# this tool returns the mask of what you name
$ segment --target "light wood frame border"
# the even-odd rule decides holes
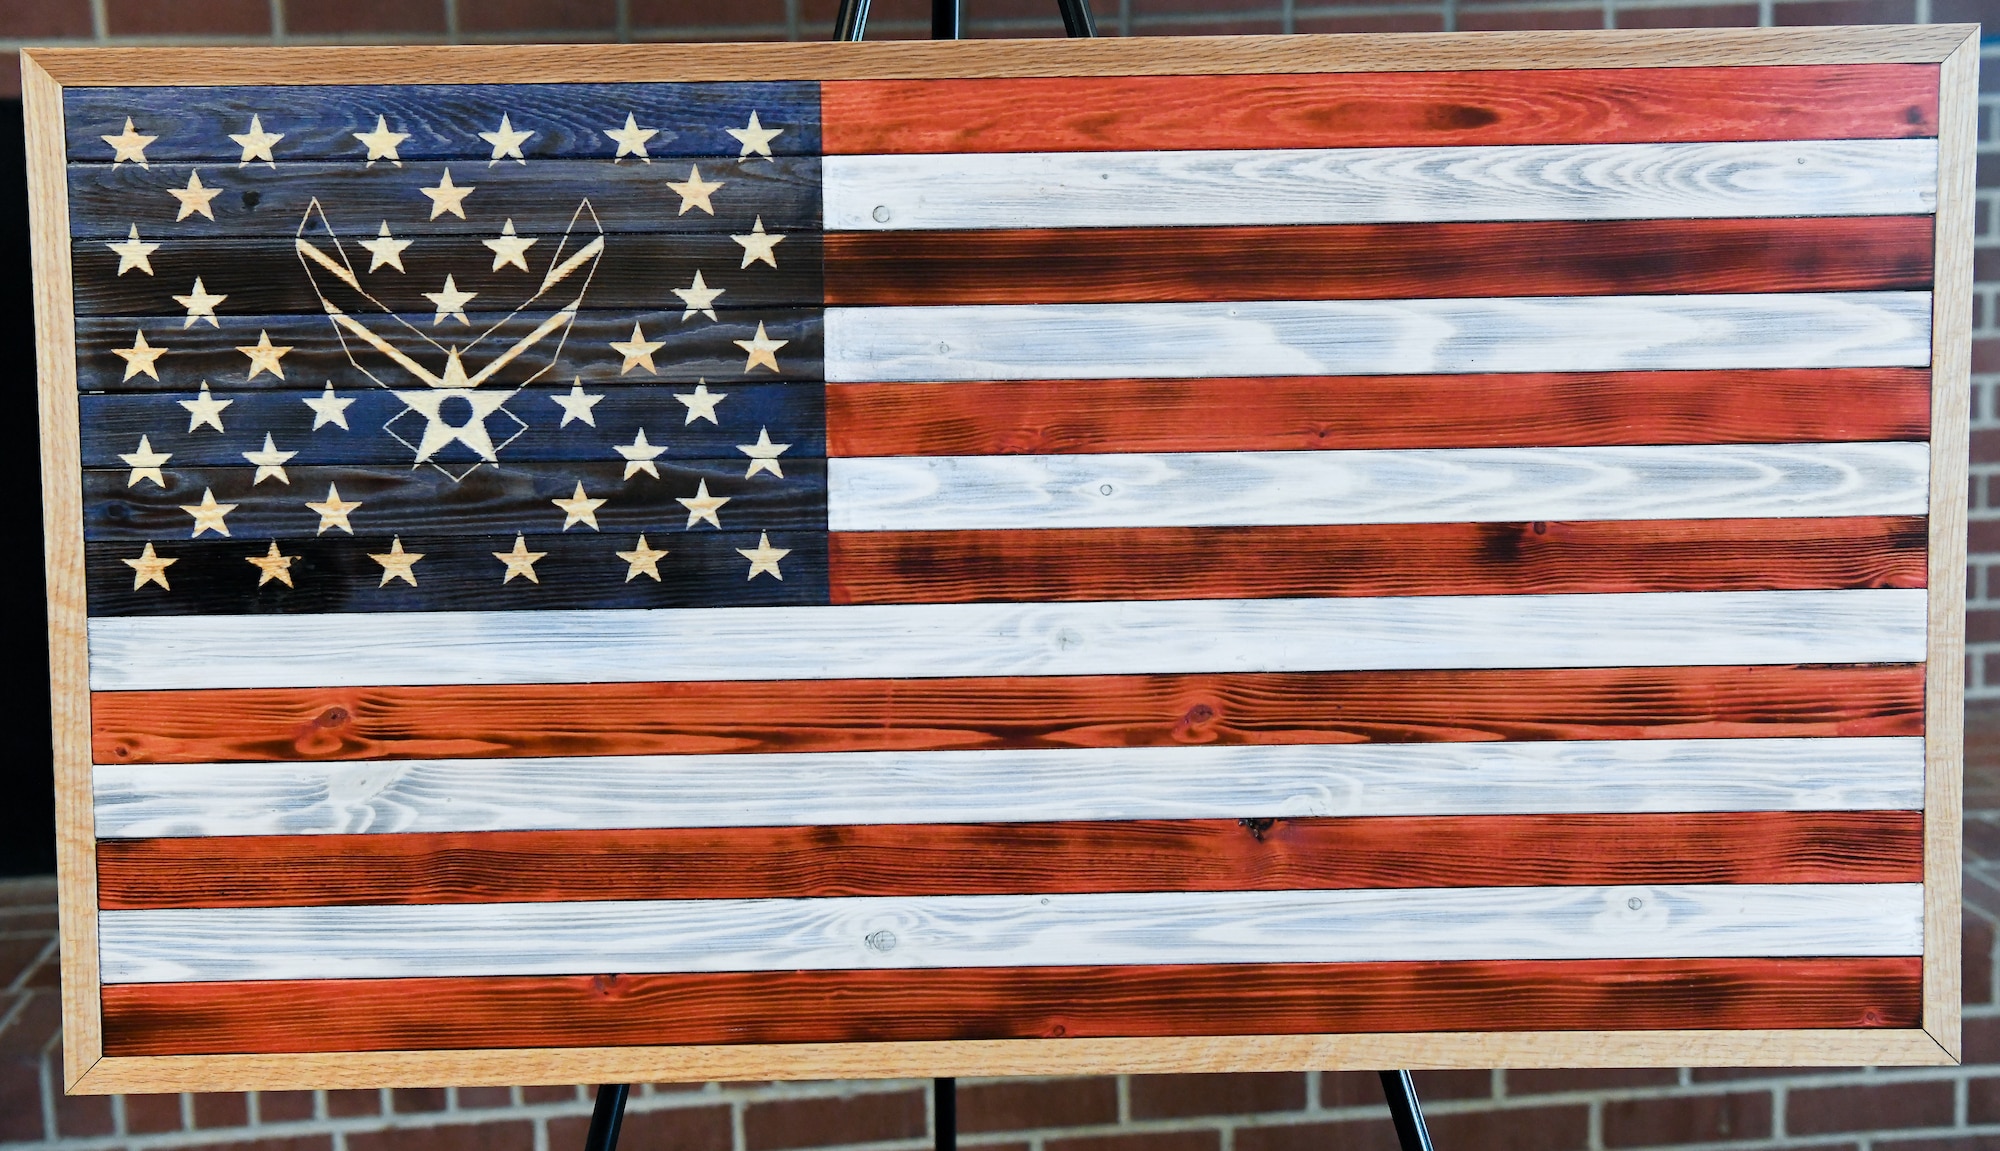
[[[57,808],[65,1089],[77,1093],[605,1082],[1411,1067],[1948,1064],[1960,1059],[1960,929],[1964,602],[1978,26],[1971,25],[1830,28],[1000,41],[675,45],[34,49],[22,53],[34,267]],[[62,88],[79,86],[743,80],[1785,65],[1924,62],[1940,66],[1940,159],[1935,257],[1926,724],[1925,903],[1922,1027],[1896,1030],[1443,1033],[593,1048],[105,1058],[99,998],[79,443]]]

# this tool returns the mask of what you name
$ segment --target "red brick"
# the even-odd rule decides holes
[[[54,876],[36,876],[10,879],[0,882],[0,906],[11,907],[37,907],[43,905],[53,909],[56,899],[56,884]]]
[[[1588,1141],[1588,1109],[1582,1105],[1426,1115],[1427,1126],[1437,1146],[1449,1148],[1478,1148],[1482,1151],[1580,1151]]]
[[[1431,32],[1443,31],[1442,12],[1404,12],[1348,15],[1336,14],[1296,18],[1295,29],[1300,34],[1325,34]]]
[[[1788,1093],[1785,1124],[1789,1134],[1808,1134],[1898,1129],[1949,1125],[1954,1119],[1953,1085],[1947,1081],[1917,1081],[1870,1085],[1854,1084],[1818,1089],[1795,1089]]]
[[[380,1092],[373,1090],[330,1090],[325,1093],[328,1116],[336,1118],[358,1116],[373,1116],[381,1113]]]
[[[153,1133],[183,1130],[180,1095],[168,1095],[125,1095],[124,1100],[127,1131],[133,1133]]]
[[[1975,162],[1976,183],[1981,187],[2000,185],[2000,155],[1988,153],[1980,155]],[[1992,80],[1982,76],[1982,89],[1989,83],[2000,85],[2000,80]],[[1986,90],[2000,91],[2000,87]]]
[[[92,33],[92,22],[89,3],[85,0],[0,0],[0,37],[25,40],[70,37],[89,37]]]
[[[243,1126],[249,1123],[248,1096],[240,1093],[203,1093],[192,1095],[194,1125],[198,1128],[209,1128]]]
[[[1678,1082],[1678,1072],[1672,1069],[1660,1068],[1642,1068],[1628,1069],[1600,1068],[1596,1069],[1533,1069],[1509,1070],[1506,1074],[1506,1088],[1509,1096],[1591,1091],[1620,1088],[1673,1085]]]
[[[1931,21],[1942,23],[1982,23],[1990,29],[2000,25],[2000,0],[1931,0]]]
[[[269,1091],[257,1093],[258,1122],[267,1123],[302,1121],[314,1118],[314,1096],[312,1091]]]
[[[1766,1138],[1772,1131],[1773,1110],[1770,1092],[1748,1092],[1735,1094],[1606,1101],[1602,1111],[1603,1140],[1606,1147],[1629,1147]]]
[[[526,1121],[514,1121],[348,1133],[345,1137],[347,1151],[531,1151],[534,1146],[533,1125]]]
[[[2000,642],[2000,609],[1973,609],[1966,612],[1966,637],[1969,642]],[[1984,522],[1975,522],[1972,526],[1972,533],[1975,537],[1981,534],[1980,529],[1989,525]],[[1991,528],[2000,535],[2000,523],[1991,523]]]
[[[618,9],[614,0],[478,0],[459,7],[459,28],[464,33],[520,33],[546,31],[567,34],[616,31]]]
[[[437,1112],[446,1110],[448,1104],[447,1093],[444,1088],[423,1088],[419,1089],[396,1089],[391,1092],[391,1107],[394,1112],[400,1114]]]
[[[1487,1098],[1492,1094],[1492,1077],[1490,1072],[1482,1070],[1461,1070],[1457,1071],[1419,1071],[1412,1073],[1419,1102]],[[1328,1109],[1385,1104],[1379,1076],[1373,1072],[1330,1072],[1322,1074],[1320,1085],[1320,1106]]]
[[[643,1085],[642,1094],[675,1095],[700,1091],[706,1087],[706,1083],[698,1082],[687,1082],[685,1083],[659,1083]]]
[[[959,1086],[956,1095],[957,1118],[960,1132],[979,1133],[1116,1122],[1118,1115],[1116,1080],[1107,1077],[1048,1080],[1015,1080]]]
[[[41,1142],[46,1135],[42,1110],[41,1058],[31,1055],[20,1055],[0,1061],[0,1142]]]
[[[1804,0],[1796,3],[1780,3],[1774,7],[1773,24],[1777,26],[1806,26],[1852,24],[1884,24],[1907,23],[1915,20],[1915,0]]]
[[[1870,1146],[1877,1151],[2000,1151],[2000,1135],[1980,1135],[1893,1141],[1874,1140]]]
[[[1461,5],[1458,16],[1458,29],[1462,31],[1585,29],[1601,28],[1604,24],[1602,7],[1542,10],[1538,9],[1477,9]]]
[[[530,1104],[572,1101],[580,1097],[580,1088],[573,1086],[532,1086],[522,1088],[523,1101]]]
[[[84,1137],[110,1134],[116,1129],[111,1096],[66,1095],[58,1091],[55,1096],[56,1128],[57,1134],[64,1137]],[[59,1069],[61,1065],[59,1059],[51,1062],[51,1067]],[[0,1111],[6,1110],[4,1102],[0,1102]]]
[[[1994,924],[1980,915],[1968,914],[1963,917],[1961,944],[1961,966],[1962,1002],[1970,1006],[1993,1003],[1993,976],[1992,961],[1995,942]]]
[[[10,987],[34,965],[36,961],[48,947],[50,941],[47,937],[38,935],[0,938],[0,988]]]
[[[1334,1123],[1299,1124],[1238,1128],[1233,1135],[1235,1151],[1380,1151],[1399,1151],[1400,1145],[1390,1121],[1384,1118]]]
[[[744,1110],[744,1140],[747,1151],[765,1151],[911,1138],[927,1133],[927,1095],[920,1090],[838,1097],[772,1101],[752,1104]]]
[[[1144,1119],[1231,1115],[1259,1112],[1292,1111],[1303,1108],[1306,1100],[1305,1076],[1299,1073],[1239,1074],[1132,1075],[1127,1083],[1132,1118]]]
[[[1751,1068],[1696,1068],[1691,1071],[1692,1080],[1697,1083],[1794,1077],[1810,1075],[1817,1076],[1840,1074],[1859,1074],[1861,1068],[1800,1068],[1755,1067]]]
[[[728,26],[767,25],[783,28],[786,23],[785,0],[631,0],[628,19],[634,28],[660,27],[685,28],[712,25]],[[822,13],[808,3],[809,15],[802,13],[801,30],[811,34],[817,24],[820,37],[830,34],[836,9],[829,7]],[[871,4],[871,23],[881,9]]]
[[[269,36],[271,8],[267,0],[106,0],[107,28],[110,34],[118,36],[176,35]]]
[[[1174,36],[1209,35],[1268,35],[1281,33],[1283,28],[1282,17],[1276,14],[1262,19],[1245,19],[1223,22],[1176,19],[1171,15],[1147,19],[1133,18],[1132,34],[1136,36],[1170,35]]]
[[[1963,1061],[1969,1065],[1987,1065],[2000,1064],[2000,1016],[1965,1016],[1962,1021]]]
[[[456,1090],[456,1104],[461,1109],[474,1109],[510,1106],[512,1101],[511,1089],[504,1087],[461,1087]]]
[[[286,28],[289,35],[318,36],[340,34],[400,33],[409,34],[444,34],[448,29],[444,0],[343,0],[339,3],[326,3],[321,0],[294,0],[286,6]]]
[[[1616,11],[1615,20],[1619,28],[1739,27],[1756,27],[1760,19],[1759,10],[1755,4],[1718,4],[1702,6],[1666,8],[1621,8]]]
[[[24,998],[28,1002],[14,1015],[13,1022],[0,1031],[0,1057],[23,1056],[38,1058],[60,1034],[61,1025],[60,1004],[56,996],[44,993],[29,992],[0,997],[0,1019],[4,1017],[13,1004]]]
[[[178,1146],[175,1151],[331,1151],[332,1143],[330,1135],[303,1135],[294,1137],[261,1139],[245,1142],[210,1143],[192,1146]],[[350,1147],[359,1147],[357,1143],[351,1142],[354,1137],[350,1136]]]
[[[1220,1151],[1220,1133],[1212,1130],[1183,1130],[1044,1140],[1045,1151]]]
[[[670,1149],[674,1151],[729,1151],[732,1141],[730,1108],[726,1106],[645,1111],[628,1111],[620,1130],[620,1147]],[[548,1127],[548,1145],[555,1150],[582,1146],[588,1130],[589,1116],[577,1116],[550,1120]]]

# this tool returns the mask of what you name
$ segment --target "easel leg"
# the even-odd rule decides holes
[[[1433,1145],[1428,1134],[1410,1073],[1406,1070],[1378,1072],[1402,1151],[1433,1151]]]
[[[591,1123],[586,1136],[584,1151],[616,1151],[630,1085],[619,1084],[599,1086]]]
[[[933,1103],[935,1151],[956,1151],[956,1082],[954,1078],[933,1078]]]

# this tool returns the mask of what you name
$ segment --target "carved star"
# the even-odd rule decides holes
[[[747,357],[745,373],[760,365],[767,367],[775,373],[780,371],[775,355],[776,351],[791,342],[787,340],[773,340],[768,337],[764,323],[760,321],[755,335],[752,340],[731,341],[746,351]]]
[[[142,331],[135,331],[135,343],[131,349],[112,349],[113,353],[126,360],[126,366],[122,379],[127,380],[138,374],[143,373],[156,380],[160,379],[154,362],[169,349],[149,345]]]
[[[535,562],[546,556],[547,552],[533,552],[526,549],[524,535],[518,534],[511,552],[496,552],[491,554],[506,565],[503,585],[517,576],[523,576],[533,583],[540,583],[534,567]]]
[[[775,476],[782,479],[783,475],[778,457],[792,445],[786,444],[775,444],[770,441],[767,428],[761,428],[757,444],[738,445],[738,450],[750,457],[751,461],[745,474],[745,478],[753,477],[761,471],[768,471]]]
[[[370,167],[376,160],[389,160],[401,166],[398,150],[399,144],[408,138],[408,133],[391,132],[387,127],[385,117],[378,114],[377,124],[373,131],[352,133],[353,137],[367,148],[367,163]]]
[[[144,546],[141,556],[136,559],[124,559],[120,561],[135,569],[133,590],[138,590],[150,583],[156,583],[165,590],[171,590],[164,569],[179,561],[175,558],[158,557],[150,540]]]
[[[201,182],[197,171],[191,171],[188,183],[184,189],[167,189],[168,194],[176,198],[180,206],[175,218],[177,222],[197,212],[211,221],[215,219],[211,204],[215,196],[219,195],[222,189],[205,187]]]
[[[631,337],[627,342],[610,341],[610,347],[624,358],[620,374],[624,375],[635,367],[642,367],[650,374],[657,374],[653,359],[653,353],[663,347],[665,343],[646,340],[640,325],[636,322]]]
[[[227,298],[226,294],[206,294],[202,278],[198,276],[189,295],[173,295],[175,300],[188,310],[183,325],[184,329],[191,326],[197,319],[205,319],[211,327],[220,327],[214,307]]]
[[[667,449],[663,446],[651,445],[647,442],[644,429],[639,427],[633,444],[626,445],[614,445],[616,451],[627,461],[623,478],[628,480],[641,470],[657,479],[661,476],[654,461]]]
[[[150,276],[154,274],[148,257],[162,246],[158,243],[149,243],[142,241],[137,225],[133,224],[130,229],[129,238],[121,242],[106,242],[106,246],[119,256],[117,275],[121,276],[135,267]]]
[[[772,547],[768,538],[768,533],[761,533],[758,547],[754,549],[734,549],[751,562],[747,579],[754,579],[759,573],[767,573],[782,582],[783,577],[778,564],[792,550]]]
[[[539,241],[533,237],[523,239],[517,236],[511,217],[505,223],[500,237],[480,241],[495,254],[491,270],[496,272],[507,266],[516,266],[524,271],[530,271],[524,257],[527,249]]]
[[[633,114],[629,112],[623,128],[604,130],[604,134],[619,145],[613,161],[618,162],[628,155],[636,156],[649,165],[651,161],[646,148],[647,141],[658,133],[657,129],[639,127]]]
[[[238,505],[217,503],[210,488],[205,488],[201,503],[197,505],[181,505],[181,509],[193,517],[194,525],[191,538],[198,537],[207,531],[214,531],[226,538],[230,534],[225,521],[226,515],[236,509]]]
[[[711,201],[712,193],[724,186],[724,182],[704,182],[696,166],[692,166],[688,181],[678,183],[669,181],[666,185],[680,196],[681,202],[677,215],[684,214],[692,207],[696,207],[713,216],[714,210]]]
[[[705,284],[701,270],[697,270],[690,288],[670,290],[681,299],[684,305],[683,322],[699,313],[712,320],[717,319],[712,302],[727,289],[709,287]]]
[[[719,426],[719,420],[716,413],[716,406],[727,397],[728,393],[712,393],[705,387],[705,380],[699,380],[694,393],[676,393],[675,398],[687,408],[684,426],[691,425],[698,417]]]
[[[360,245],[371,253],[370,273],[385,264],[392,267],[400,273],[405,271],[400,255],[413,241],[396,239],[392,236],[389,225],[383,220],[377,239],[359,241]]]
[[[271,541],[267,555],[246,557],[247,562],[259,568],[260,574],[258,581],[259,587],[275,579],[288,587],[294,586],[290,572],[290,565],[299,557],[282,554],[276,541]]]
[[[469,320],[464,310],[465,305],[479,293],[462,291],[456,288],[454,276],[449,275],[439,293],[420,293],[431,301],[436,309],[433,322],[434,326],[449,317],[469,326]]]
[[[202,381],[197,399],[190,401],[177,401],[177,403],[190,413],[189,432],[205,424],[220,432],[226,432],[220,417],[222,410],[233,404],[233,400],[218,400],[213,397],[208,382]]]
[[[747,268],[753,262],[762,262],[773,268],[779,267],[775,258],[775,245],[786,238],[783,234],[767,233],[762,225],[761,216],[757,216],[750,233],[742,235],[732,235],[732,239],[744,248],[741,268]]]
[[[475,186],[460,187],[454,184],[448,168],[443,173],[439,185],[419,189],[422,193],[431,199],[433,204],[430,219],[434,220],[448,212],[462,220],[466,219],[463,207],[463,200],[475,190]]]
[[[231,134],[229,138],[240,146],[242,151],[239,167],[260,159],[275,168],[275,162],[271,150],[273,145],[284,138],[283,134],[265,132],[262,127],[260,116],[254,115],[249,131],[244,134]]]
[[[580,420],[590,426],[595,427],[593,409],[596,404],[606,397],[602,394],[589,394],[582,389],[579,377],[574,377],[572,392],[566,395],[556,394],[550,398],[564,409],[564,415],[558,427],[565,427],[574,420]]]
[[[160,453],[152,450],[147,436],[143,435],[134,453],[121,453],[120,457],[131,469],[128,481],[128,487],[134,486],[143,479],[149,480],[162,489],[166,487],[161,468],[171,457],[172,453]]]
[[[641,534],[634,549],[630,551],[620,551],[613,553],[628,563],[628,571],[625,577],[625,582],[629,582],[638,575],[645,574],[658,583],[662,579],[657,567],[659,559],[670,553],[665,549],[650,549],[645,536]]]
[[[377,587],[384,586],[393,578],[401,580],[412,586],[418,586],[413,570],[416,563],[424,558],[424,553],[405,552],[398,536],[392,539],[392,546],[389,553],[382,554],[370,553],[370,558],[382,566],[384,572]]]
[[[494,132],[479,132],[478,136],[493,147],[489,167],[496,165],[501,159],[512,158],[518,163],[525,164],[525,159],[520,146],[537,133],[530,131],[520,131],[512,128],[508,115],[504,113],[499,126]]]
[[[604,499],[588,497],[582,484],[577,482],[572,497],[550,501],[565,513],[566,519],[563,527],[565,531],[580,522],[595,530],[599,530],[595,515],[596,510],[608,501]]]
[[[267,432],[263,448],[257,451],[241,453],[246,461],[257,467],[252,487],[270,478],[274,478],[289,486],[289,478],[283,465],[298,453],[294,451],[279,451],[275,446],[272,434]]]
[[[142,168],[149,168],[144,152],[145,148],[159,137],[137,133],[132,118],[127,116],[122,134],[114,135],[105,135],[100,138],[115,149],[114,165],[129,161],[137,163]]]
[[[305,501],[305,506],[320,516],[320,522],[316,534],[323,534],[329,527],[336,527],[351,535],[355,534],[348,518],[350,513],[362,506],[362,501],[344,501],[337,490],[337,485],[330,483],[326,499],[322,502]]]
[[[304,396],[301,401],[315,412],[313,431],[329,423],[335,424],[343,430],[349,430],[345,415],[346,408],[356,401],[352,398],[341,398],[337,396],[332,384],[328,381],[322,394],[318,397]]]
[[[752,110],[747,127],[740,129],[732,128],[724,130],[742,145],[740,157],[748,157],[755,154],[768,158],[773,158],[769,142],[786,129],[766,129],[761,126],[757,112]]]
[[[284,373],[280,362],[283,356],[293,350],[293,346],[273,346],[266,331],[260,329],[259,342],[252,346],[237,346],[237,350],[250,358],[251,365],[247,379],[255,379],[260,372],[268,371],[282,380]]]
[[[485,391],[462,387],[446,387],[411,391],[394,391],[395,395],[425,418],[426,426],[416,451],[415,462],[422,463],[453,442],[464,444],[486,462],[497,462],[497,453],[485,425],[486,418],[512,398],[515,392]],[[463,426],[452,426],[442,415],[442,404],[453,397],[462,398],[471,406],[471,415]]]
[[[699,482],[697,496],[690,498],[676,498],[689,512],[686,528],[692,528],[698,521],[705,521],[717,528],[721,527],[717,513],[720,507],[729,502],[732,497],[713,497],[707,492],[705,478]]]

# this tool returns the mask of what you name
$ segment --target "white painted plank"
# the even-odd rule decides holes
[[[1496,146],[1332,149],[829,156],[822,161],[824,219],[829,230],[1040,228],[1927,214],[1935,210],[1937,147],[1935,139]]]
[[[1925,658],[1924,589],[982,604],[264,616],[97,617],[89,622],[89,660],[93,690],[323,686],[808,679],[1286,671],[1910,662]]]
[[[1168,747],[894,752],[96,766],[93,770],[96,835],[105,838],[871,824],[1240,818],[1922,809],[1923,739],[1916,737]]]
[[[828,460],[828,526],[836,531],[1080,528],[1888,515],[1922,515],[1927,509],[1929,448],[1925,443],[1826,444],[1382,450],[840,458]]]
[[[1277,962],[1914,955],[1922,948],[1920,884],[1753,885],[1749,884],[1190,893],[1185,892],[110,911],[98,915],[105,983],[189,981],[769,970]]]
[[[826,308],[824,362],[828,381],[869,382],[1106,378],[1188,378],[1308,375],[1923,366],[1929,364],[1931,302],[1927,291],[1440,299],[870,307]]]

